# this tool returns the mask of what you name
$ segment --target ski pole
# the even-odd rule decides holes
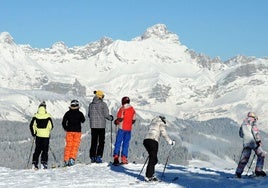
[[[112,150],[112,143],[113,145],[112,140],[112,120],[111,122],[111,157],[113,157]]]
[[[32,143],[29,156],[28,161],[26,165],[26,168],[28,168],[30,160],[32,154],[33,146],[35,142],[35,136],[32,141]]]
[[[166,159],[165,165],[161,176],[161,180],[164,176],[165,170],[168,162],[171,151],[173,148],[173,146],[171,146],[171,150],[170,148],[168,155]]]
[[[255,153],[254,155],[251,162],[247,172],[246,175],[247,177],[248,175],[248,174],[253,162],[256,155]]]
[[[149,155],[146,159],[146,160],[137,178],[139,178],[146,164],[149,159]]]
[[[50,146],[49,145],[49,149],[53,157],[55,163],[57,163],[57,161],[55,155]]]
[[[240,157],[238,163],[241,161],[242,156],[245,149],[243,146],[243,149],[242,149]]]

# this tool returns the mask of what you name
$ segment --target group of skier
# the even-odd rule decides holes
[[[119,157],[121,154],[121,163],[126,164],[128,163],[128,151],[131,135],[132,126],[135,122],[136,114],[135,109],[130,104],[130,99],[126,96],[121,99],[122,105],[118,111],[116,119],[110,114],[107,104],[103,101],[104,97],[104,93],[100,90],[94,92],[94,96],[92,102],[89,104],[88,111],[89,122],[91,131],[91,146],[89,152],[89,156],[92,163],[102,163],[105,140],[105,136],[106,120],[113,121],[114,119],[114,123],[118,128],[114,151],[114,164],[119,164]],[[53,128],[53,124],[51,116],[46,110],[46,104],[44,100],[39,106],[37,111],[31,121],[30,126],[31,135],[35,138],[35,149],[32,160],[33,169],[38,169],[39,157],[41,153],[41,168],[46,169],[47,167],[49,144],[50,133]],[[85,122],[85,116],[79,109],[79,100],[72,100],[68,110],[64,115],[62,121],[62,126],[66,133],[65,139],[64,160],[64,166],[71,166],[75,164],[75,162],[81,139],[81,124]]]
[[[102,163],[105,140],[105,136],[106,120],[113,122],[118,127],[114,147],[113,156],[114,160],[113,165],[128,164],[128,151],[131,138],[132,125],[136,122],[136,113],[134,107],[130,105],[130,99],[126,96],[121,99],[122,106],[119,108],[115,119],[109,112],[107,104],[103,101],[104,97],[104,93],[100,90],[94,91],[94,96],[92,101],[88,107],[88,114],[91,132],[91,146],[89,152],[91,163]],[[239,134],[243,139],[243,148],[239,163],[235,174],[237,178],[241,178],[244,169],[249,160],[252,149],[257,157],[257,162],[255,170],[256,176],[267,176],[263,169],[266,152],[262,148],[262,144],[260,134],[256,123],[258,119],[257,115],[253,112],[249,112],[243,122],[240,128]],[[47,168],[49,144],[50,133],[53,128],[53,124],[51,116],[46,110],[46,103],[44,101],[39,105],[37,113],[33,117],[30,124],[30,130],[33,137],[35,137],[35,148],[32,159],[32,164],[34,169],[38,169],[39,157],[41,153],[41,168],[45,169]],[[68,110],[64,115],[62,121],[62,128],[66,131],[64,155],[64,166],[71,166],[75,164],[77,153],[80,145],[81,137],[81,124],[85,122],[85,116],[79,109],[79,100],[72,100]],[[170,138],[165,130],[167,125],[165,116],[160,115],[154,117],[151,122],[148,131],[145,135],[143,142],[144,147],[148,153],[148,163],[145,175],[145,181],[158,181],[157,177],[154,176],[155,170],[155,166],[158,162],[157,155],[160,136],[164,137],[168,144],[175,145],[175,141]]]

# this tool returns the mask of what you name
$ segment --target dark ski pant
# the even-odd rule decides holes
[[[253,149],[255,153],[257,157],[257,161],[255,169],[255,171],[261,171],[263,170],[265,155],[266,152],[263,150],[261,146],[258,147],[254,149],[247,147],[243,148],[242,155],[241,153],[241,158],[237,167],[236,172],[237,173],[242,174],[244,170],[244,169],[248,162],[251,154],[251,153]]]
[[[49,141],[49,138],[36,137],[35,144],[35,150],[33,154],[33,156],[32,163],[38,165],[39,159],[40,153],[41,155],[41,163],[43,164],[47,164],[48,160]]]
[[[105,140],[105,128],[91,128],[91,144],[90,153],[90,157],[94,157],[98,156],[102,157],[103,155]]]
[[[149,159],[148,164],[146,170],[146,177],[150,178],[154,175],[155,171],[155,165],[157,164],[158,160],[157,156],[158,150],[158,142],[154,140],[150,139],[144,139],[143,144],[149,155]]]

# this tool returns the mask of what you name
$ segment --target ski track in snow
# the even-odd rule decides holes
[[[30,169],[17,170],[0,167],[0,187],[15,188],[35,188],[33,187],[43,188],[47,187],[52,188],[66,187],[72,188],[95,187],[114,187],[118,188],[129,187],[152,187],[157,188],[161,187],[170,188],[176,187],[181,188],[181,187],[190,188],[208,187],[219,188],[237,188],[244,187],[248,188],[253,187],[268,187],[268,178],[258,177],[251,178],[244,176],[240,179],[232,178],[227,177],[234,177],[234,169],[215,170],[209,168],[189,167],[173,164],[167,165],[164,177],[161,182],[148,183],[143,181],[143,177],[145,172],[146,166],[139,177],[138,176],[142,168],[143,164],[132,164],[117,166],[108,165],[108,163],[103,163],[101,164],[91,164],[87,165],[83,164],[78,164],[72,167],[58,168],[43,170],[37,170],[37,171]],[[156,176],[160,178],[160,180],[165,165],[158,164],[156,167]]]

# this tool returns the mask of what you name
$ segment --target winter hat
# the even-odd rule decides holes
[[[77,100],[72,100],[70,106],[71,109],[78,109],[79,107],[79,101]]]
[[[165,123],[163,124],[166,124],[166,120],[165,116],[161,116],[160,114],[159,118]]]
[[[40,103],[39,106],[40,108],[42,106],[46,108],[46,102],[44,101]]]
[[[95,91],[94,90],[94,94],[100,99],[103,99],[104,98],[104,94],[103,91],[99,90]]]
[[[258,116],[253,112],[248,112],[247,116],[250,117],[255,118],[253,119],[258,120]]]

